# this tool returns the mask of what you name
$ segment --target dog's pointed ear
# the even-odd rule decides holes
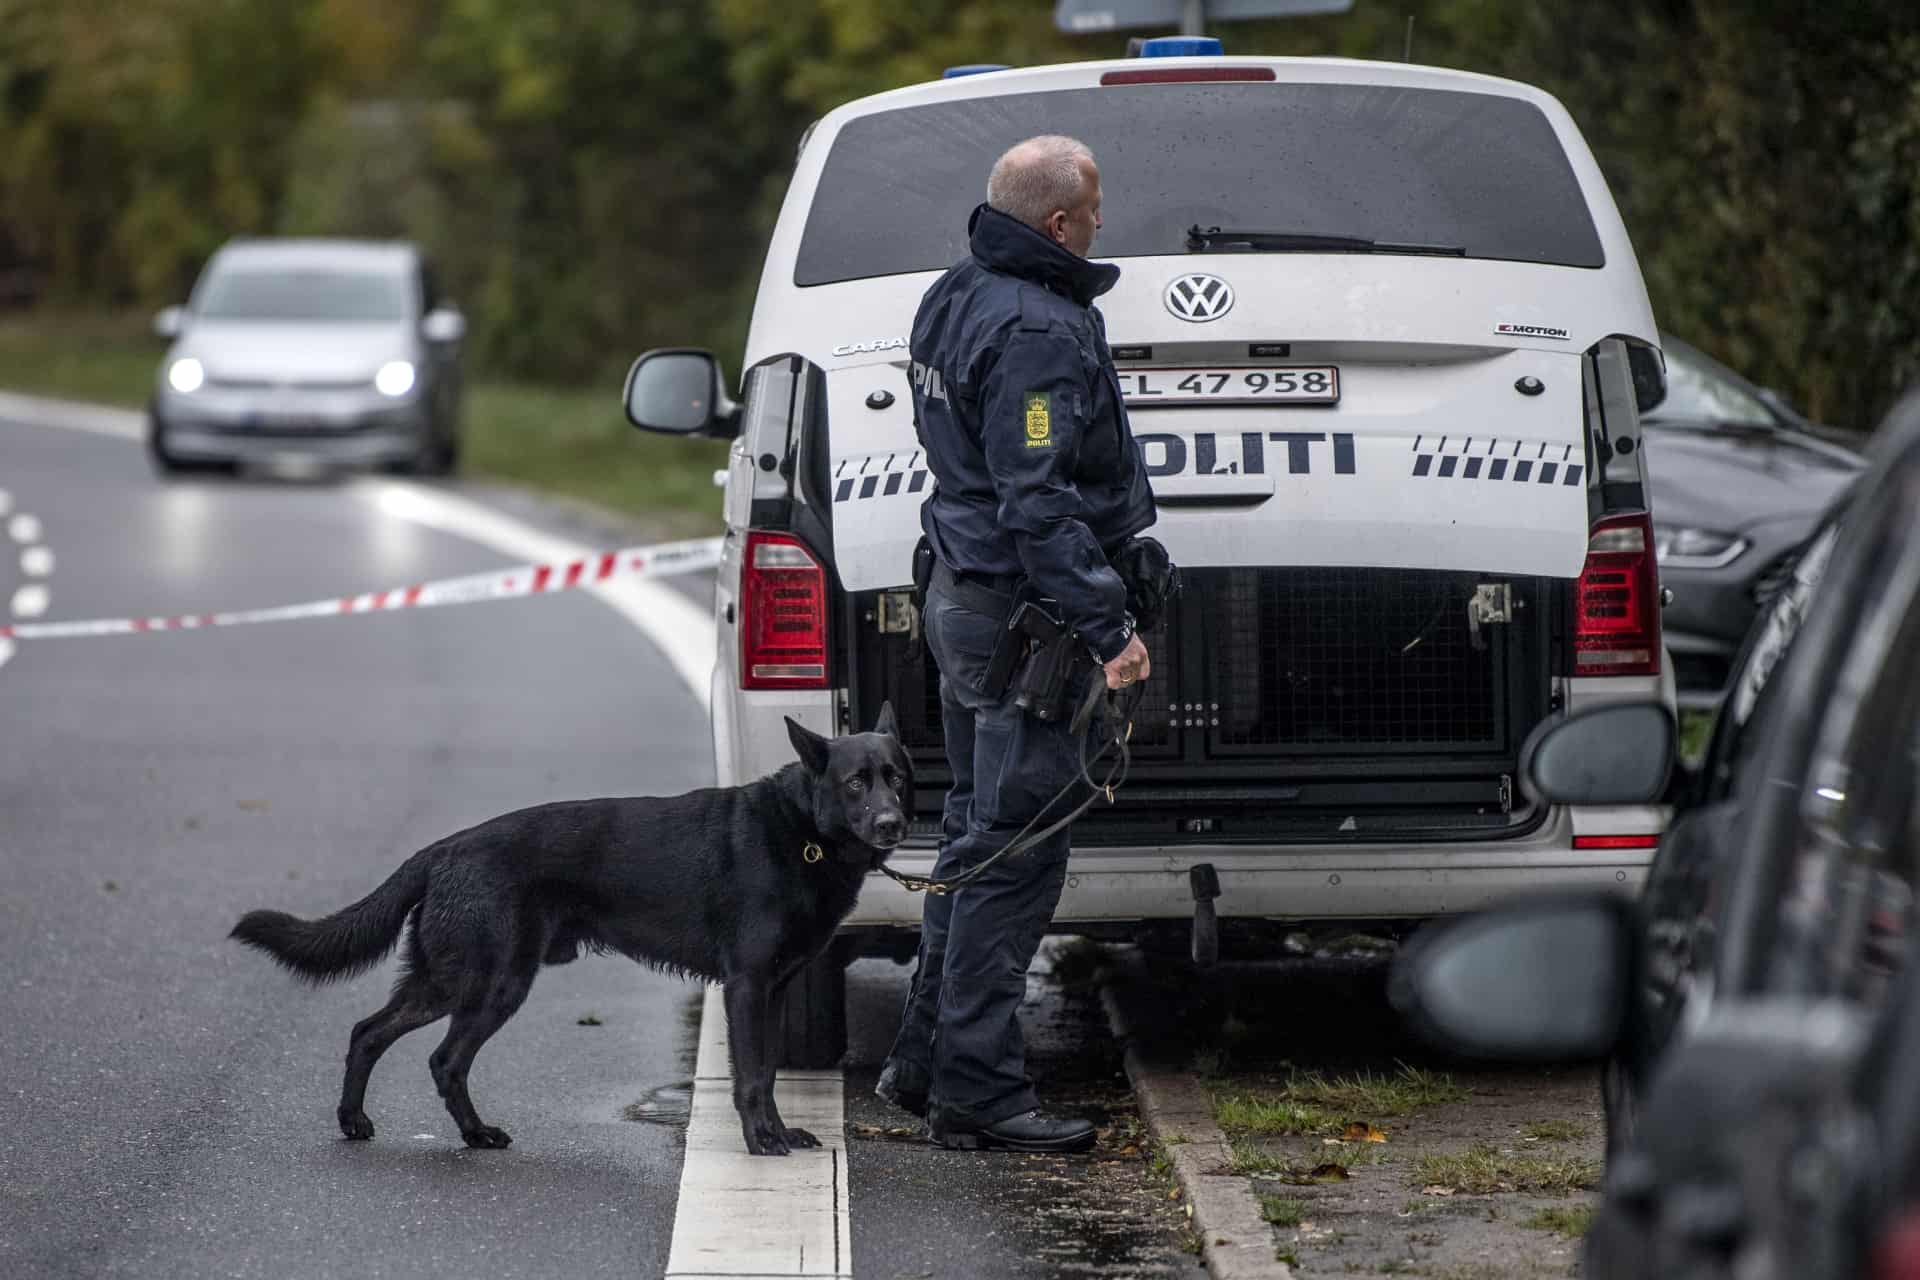
[[[899,734],[894,713],[890,701],[884,701],[874,726],[873,732],[881,734],[898,739]]]
[[[810,772],[818,775],[826,772],[829,755],[829,740],[807,729],[790,717],[785,717],[790,739],[800,760]]]

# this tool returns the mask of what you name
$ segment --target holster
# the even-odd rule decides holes
[[[1014,695],[1015,705],[1026,713],[1046,722],[1059,721],[1069,713],[1068,695],[1074,673],[1081,664],[1091,664],[1091,656],[1082,638],[1062,621],[1033,601],[1024,601],[1017,607],[1007,630],[1027,637],[1027,661],[1020,671]]]

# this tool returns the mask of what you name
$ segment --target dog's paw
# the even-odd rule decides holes
[[[472,1130],[464,1132],[462,1136],[467,1146],[478,1149],[504,1149],[511,1144],[511,1136],[499,1128],[484,1125]]]
[[[749,1154],[759,1156],[786,1156],[790,1154],[790,1147],[780,1131],[770,1127],[750,1128],[744,1130],[745,1144]]]
[[[345,1137],[350,1140],[369,1140],[375,1136],[375,1127],[363,1111],[341,1111],[338,1115],[339,1125]]]
[[[788,1147],[794,1149],[817,1148],[821,1145],[818,1139],[807,1130],[796,1128],[785,1128],[783,1134],[784,1140]]]

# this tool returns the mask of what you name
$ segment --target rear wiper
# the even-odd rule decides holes
[[[1188,229],[1186,243],[1187,251],[1378,253],[1465,257],[1463,246],[1383,241],[1363,237],[1280,231],[1232,230],[1219,227],[1201,228],[1196,224]]]

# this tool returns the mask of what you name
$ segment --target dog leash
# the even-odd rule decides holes
[[[978,878],[1002,860],[1025,852],[1072,823],[1089,809],[1102,795],[1112,805],[1115,791],[1123,783],[1132,763],[1129,746],[1132,729],[1132,716],[1145,686],[1135,686],[1125,695],[1124,722],[1090,758],[1087,752],[1091,722],[1101,700],[1111,692],[1096,678],[1072,722],[1072,730],[1080,739],[1079,773],[1043,804],[1039,812],[1002,848],[961,875],[944,880],[910,875],[881,864],[879,871],[912,892],[946,895]],[[1036,833],[1032,828],[1044,818],[1048,810],[1084,782],[1092,792],[1072,810]],[[1103,781],[1094,782],[1090,771],[1111,749],[1117,756]],[[1118,712],[1120,704],[1117,699],[1109,705]]]

